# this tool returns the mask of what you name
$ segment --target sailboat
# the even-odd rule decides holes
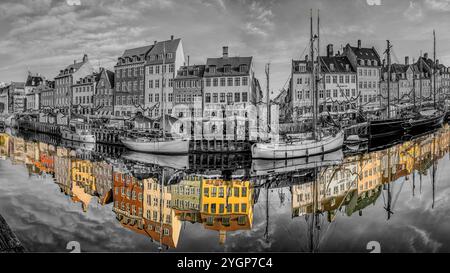
[[[317,88],[318,83],[320,80],[319,74],[321,69],[320,70],[319,53],[317,59],[317,63],[318,67],[315,67],[314,54],[314,42],[319,43],[319,35],[313,35],[313,25],[312,10],[310,23],[311,25],[310,40],[311,62],[312,67],[311,72],[312,81],[313,107],[313,127],[312,138],[308,138],[307,136],[289,140],[265,143],[257,143],[253,144],[251,150],[253,158],[260,159],[286,159],[321,155],[342,149],[344,138],[344,134],[343,130],[330,130],[327,132],[323,130],[317,125],[318,111],[318,104],[319,98]],[[317,26],[319,31],[319,16]]]
[[[433,76],[433,109],[424,110],[417,113],[412,118],[405,120],[404,125],[403,125],[407,132],[407,134],[414,135],[418,134],[435,129],[441,127],[445,118],[446,114],[442,111],[438,109],[436,99],[436,38],[435,31],[433,31],[434,51],[434,57],[432,70]],[[420,58],[420,65],[422,68],[422,58]],[[422,71],[420,71],[420,77],[422,77]],[[422,102],[420,106],[421,109]]]
[[[162,125],[162,131],[155,134],[147,135],[138,135],[124,136],[120,138],[120,140],[124,146],[133,151],[140,152],[158,154],[165,154],[169,155],[176,154],[187,154],[189,150],[189,139],[179,138],[174,136],[166,131],[166,118],[165,111],[164,88],[165,86],[164,69],[162,74],[161,95],[161,103]],[[165,42],[163,42],[163,59],[162,65],[165,66],[166,55]]]

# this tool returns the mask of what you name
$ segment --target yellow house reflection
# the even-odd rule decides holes
[[[226,232],[247,229],[251,229],[253,220],[253,189],[250,184],[250,181],[244,181],[237,179],[232,179],[228,181],[221,179],[203,179],[202,184],[201,207],[200,205],[201,221],[206,229],[215,230],[219,232],[219,241],[222,245],[226,239]]]

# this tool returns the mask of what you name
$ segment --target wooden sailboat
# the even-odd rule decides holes
[[[252,145],[252,157],[258,159],[283,159],[305,157],[320,155],[339,150],[342,148],[344,139],[344,132],[341,130],[330,130],[327,132],[323,131],[317,123],[318,115],[318,102],[319,98],[317,88],[318,83],[321,79],[316,75],[320,72],[320,68],[315,67],[314,52],[314,44],[316,40],[319,44],[319,35],[313,35],[313,23],[312,12],[311,10],[310,25],[311,23],[310,40],[311,62],[312,67],[311,72],[312,84],[313,126],[312,138],[303,138],[266,143],[257,143]],[[320,65],[319,59],[320,57],[318,53],[317,60],[318,67]],[[318,31],[319,29],[319,17],[318,19]]]
[[[189,140],[173,136],[166,131],[166,121],[164,92],[165,82],[164,76],[166,70],[162,69],[161,97],[161,101],[162,127],[160,134],[149,136],[126,136],[119,138],[124,145],[124,146],[133,151],[148,153],[172,155],[173,154],[179,155],[180,154],[187,154],[189,150]],[[165,42],[163,42],[163,55],[162,64],[165,68],[166,53],[165,46]]]

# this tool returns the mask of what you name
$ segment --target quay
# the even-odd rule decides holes
[[[17,237],[10,228],[4,218],[0,215],[0,253],[21,253],[25,252],[25,249]]]

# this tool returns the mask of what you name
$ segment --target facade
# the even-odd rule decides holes
[[[76,83],[76,81],[89,75],[93,75],[93,68],[87,57],[85,54],[81,62],[74,61],[74,63],[68,66],[64,69],[55,77],[55,91],[54,106],[64,113],[68,113],[69,108],[74,102],[72,101],[73,95],[72,85]]]
[[[45,78],[38,74],[33,75],[31,72],[29,72],[25,84],[25,92],[26,96],[28,94],[34,89],[38,86],[42,84],[45,80]]]
[[[389,98],[391,106],[396,104],[403,103],[407,103],[412,101],[413,92],[414,86],[414,67],[409,64],[408,57],[405,57],[405,64],[391,64],[390,70],[387,66],[382,66],[382,72],[380,85],[381,99],[382,105],[386,107],[388,97],[387,90],[388,80],[389,82]],[[390,72],[390,75],[387,74]]]
[[[9,106],[12,106],[9,112],[12,113],[23,113],[26,109],[26,104],[25,87],[25,83],[21,82],[12,82],[10,86],[10,97],[12,104]]]
[[[327,45],[327,56],[320,56],[321,79],[318,83],[318,89],[319,107],[318,112],[323,114],[341,118],[354,116],[358,107],[358,100],[356,78],[356,71],[346,56],[333,56],[333,45]],[[313,111],[313,100],[311,74],[311,60],[306,60],[292,61],[291,98],[294,116],[294,120],[300,121],[311,119]]]
[[[46,81],[36,88],[40,93],[39,108],[40,109],[45,111],[49,111],[52,110],[54,106],[55,92],[55,82],[53,81]]]
[[[353,47],[348,44],[344,47],[343,55],[347,56],[350,62],[357,72],[357,91],[359,99],[360,107],[364,110],[368,111],[373,110],[377,110],[380,106],[380,90],[381,65],[380,56],[374,47],[370,48],[363,48],[361,45],[361,40],[358,40],[357,47]]]
[[[94,179],[96,194],[98,196],[99,200],[98,200],[101,205],[107,204],[111,202],[113,197],[112,193],[113,183],[113,165],[108,163],[104,161],[92,162],[92,171]]]
[[[1,87],[0,88],[0,114],[9,114],[10,112],[10,106],[9,106],[11,101],[10,90],[10,85],[8,84]]]
[[[174,80],[180,67],[184,64],[185,60],[183,47],[181,39],[174,39],[172,35],[170,40],[155,43],[151,50],[147,55],[145,69],[145,101],[144,105],[150,117],[157,117],[161,116],[161,103],[164,99],[164,104],[165,114],[172,115],[174,95]]]
[[[37,111],[39,110],[40,100],[40,93],[37,89],[33,89],[27,93],[25,97],[26,107],[26,112],[30,112]]]
[[[94,109],[94,95],[96,92],[96,88],[99,78],[99,74],[94,73],[81,78],[76,80],[72,86],[72,99],[73,111],[79,114],[93,115]]]
[[[190,66],[181,66],[174,80],[173,94],[174,100],[173,104],[174,106],[174,110],[173,115],[176,117],[190,117],[194,114],[194,117],[202,117],[203,83],[203,76],[205,69],[205,65],[192,65]]]
[[[93,104],[94,104],[95,113],[94,113],[97,117],[102,116],[114,116],[114,94],[115,86],[114,82],[115,78],[114,72],[111,71],[104,68],[100,69],[99,77],[95,91]]]
[[[153,45],[125,50],[121,57],[118,58],[118,61],[115,67],[114,80],[115,91],[114,96],[115,101],[114,106],[115,117],[130,117],[143,107],[144,103],[144,83],[145,79],[144,70],[147,55],[153,47]]]
[[[253,61],[253,57],[229,57],[228,52],[228,47],[223,47],[223,55],[219,58],[208,58],[205,69],[204,78],[204,116],[209,117],[222,116],[222,111],[231,106],[236,109],[244,109],[249,104],[255,105],[261,96],[260,92],[257,92],[255,88]],[[246,111],[239,111],[238,116],[246,116]]]

